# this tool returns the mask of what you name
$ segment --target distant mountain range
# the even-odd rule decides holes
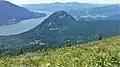
[[[75,16],[76,19],[80,20],[84,19],[85,20],[119,20],[118,16],[119,18],[120,16],[120,4],[111,4],[113,5],[109,5],[97,7],[93,8],[80,11],[81,10],[77,11],[71,11],[70,14],[74,16]]]
[[[61,3],[57,2],[55,3],[51,3],[45,4],[47,3],[43,4],[28,4],[22,5],[25,7],[31,10],[40,10],[47,11],[51,11],[56,12],[54,11],[62,10],[67,12],[71,15],[77,20],[89,21],[94,20],[112,20],[110,19],[115,20],[119,20],[119,18],[118,18],[120,14],[120,4],[96,4],[82,3],[75,2]],[[49,9],[50,8],[52,9]]]
[[[95,4],[83,3],[73,2],[61,3],[57,2],[55,3],[51,3],[37,4],[24,4],[23,6],[31,10],[39,10],[50,11],[54,11],[52,12],[60,10],[67,11],[76,10],[74,11],[78,10],[82,10],[86,9],[93,8],[105,5],[106,4]]]
[[[42,13],[36,13],[32,12],[27,9],[23,7],[18,6],[7,1],[0,1],[0,16],[1,14],[0,19],[0,25],[6,25],[20,22],[20,21],[28,19],[37,18],[46,16],[46,14]]]

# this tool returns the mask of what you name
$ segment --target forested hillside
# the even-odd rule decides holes
[[[43,13],[36,13],[32,12],[27,9],[23,7],[21,7],[17,5],[11,3],[7,1],[0,1],[0,16],[1,14],[0,19],[0,27],[2,25],[6,25],[11,24],[18,23],[23,20],[37,18],[44,17],[47,15]]]

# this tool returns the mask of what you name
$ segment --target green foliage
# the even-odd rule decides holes
[[[44,51],[45,50],[30,53],[24,54],[17,56],[5,57],[1,57],[0,59],[0,63],[1,67],[21,67],[25,66],[32,67],[119,67],[120,65],[120,37],[114,37],[112,38],[111,38],[100,41],[93,42],[85,44],[79,45],[68,47],[64,47],[56,49]]]
[[[19,50],[18,48],[18,55],[24,54],[23,53],[23,51],[21,47]]]
[[[102,36],[100,36],[98,40],[102,40]]]

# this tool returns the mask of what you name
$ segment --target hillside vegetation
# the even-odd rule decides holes
[[[69,47],[65,47],[52,50],[45,51],[43,50],[44,51],[39,51],[37,52],[24,54],[19,56],[5,57],[1,57],[0,60],[0,65],[1,65],[0,67],[120,67],[120,37],[118,36],[119,37],[114,37],[107,39],[105,39],[101,41],[90,42],[90,43],[79,45]]]

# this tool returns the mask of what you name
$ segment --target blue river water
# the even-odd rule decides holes
[[[0,26],[0,36],[5,36],[19,34],[25,32],[37,26],[42,22],[49,16],[53,13],[52,12],[44,11],[39,11],[31,10],[35,12],[44,13],[48,15],[45,17],[33,19],[24,20],[19,23],[10,25],[2,26]]]

